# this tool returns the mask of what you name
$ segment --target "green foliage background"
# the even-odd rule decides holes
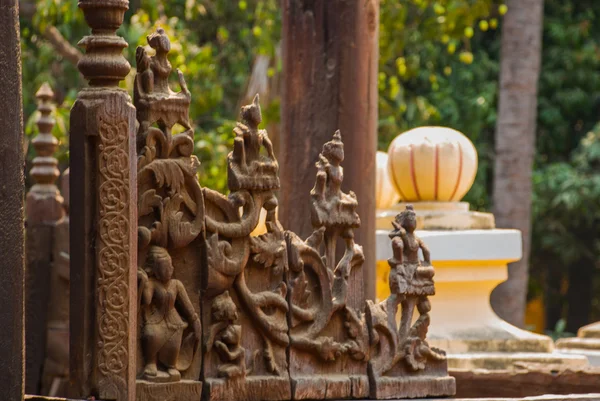
[[[552,327],[560,317],[567,316],[568,295],[549,281],[549,273],[564,280],[584,263],[591,283],[596,278],[600,251],[600,182],[599,145],[597,121],[600,87],[600,2],[592,0],[545,0],[542,74],[540,78],[536,165],[534,177],[534,234],[532,260],[531,296],[546,293],[547,303],[558,302],[558,312],[548,321]],[[379,92],[379,148],[384,151],[392,139],[404,130],[423,125],[445,125],[462,131],[477,145],[480,161],[476,182],[466,198],[477,210],[489,210],[498,88],[501,19],[506,9],[500,0],[381,0]],[[256,55],[265,55],[273,59],[267,72],[269,79],[282,73],[277,51],[280,42],[281,20],[279,0],[132,0],[120,33],[129,43],[127,58],[133,62],[136,46],[145,44],[145,36],[159,25],[165,29],[173,41],[172,64],[183,71],[193,96],[190,113],[196,126],[196,152],[202,163],[202,184],[225,191],[225,157],[232,143],[232,131]],[[32,19],[22,18],[23,89],[27,136],[34,136],[35,104],[34,93],[45,80],[57,91],[59,104],[55,134],[62,142],[59,157],[64,166],[68,160],[68,114],[77,92],[85,83],[74,66],[61,58],[44,38],[43,33],[48,25],[55,25],[72,45],[89,32],[73,0],[36,0],[37,12]],[[268,105],[264,105],[266,123],[278,123],[278,94],[272,94]],[[133,73],[123,85],[131,89]],[[600,318],[594,309],[591,318]]]

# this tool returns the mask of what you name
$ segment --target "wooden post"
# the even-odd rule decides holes
[[[26,248],[27,267],[25,280],[26,286],[25,292],[26,362],[26,393],[31,394],[40,394],[40,379],[45,353],[47,316],[50,287],[50,274],[52,262],[53,227],[64,215],[63,200],[55,183],[60,173],[57,167],[59,161],[53,156],[59,141],[51,134],[56,121],[52,118],[54,93],[48,84],[44,83],[36,94],[40,114],[37,120],[38,134],[32,141],[36,153],[30,175],[35,182],[26,197],[26,217],[27,225]]]
[[[130,71],[130,65],[121,53],[128,43],[115,33],[122,23],[129,4],[128,0],[79,0],[79,6],[93,32],[79,43],[87,51],[77,66],[91,86],[81,91],[71,113],[70,156],[72,178],[70,180],[70,208],[73,218],[70,235],[71,246],[70,365],[74,396],[123,401],[135,399],[135,361],[137,281],[136,253],[137,247],[136,163],[135,158],[135,109],[128,94],[117,86]]]
[[[312,231],[310,219],[306,218],[310,212],[309,193],[314,183],[315,163],[322,145],[330,139],[335,130],[340,129],[345,146],[345,189],[352,188],[356,193],[359,204],[358,210],[362,223],[356,234],[356,242],[363,245],[366,260],[363,270],[365,296],[373,300],[375,294],[375,186],[377,118],[378,25],[379,0],[283,0],[283,63],[284,69],[281,135],[279,158],[281,169],[280,215],[283,226],[306,238]]]
[[[0,321],[4,326],[0,339],[0,371],[2,375],[0,380],[1,398],[8,400],[21,400],[24,394],[24,305],[23,301],[24,283],[24,237],[23,194],[24,182],[23,175],[24,159],[23,150],[22,97],[18,0],[0,0],[0,59],[2,63],[2,71],[0,75],[0,87],[2,91],[0,98],[0,159],[2,163],[0,170],[0,225],[0,280],[2,284],[0,288]]]

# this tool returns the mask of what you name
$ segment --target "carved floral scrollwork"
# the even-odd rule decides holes
[[[99,238],[100,244],[98,270],[98,311],[98,344],[101,350],[99,354],[98,368],[103,377],[112,378],[112,383],[118,383],[121,375],[128,366],[128,316],[129,294],[127,275],[129,262],[129,249],[127,245],[130,224],[127,197],[129,182],[128,155],[122,150],[128,147],[122,144],[128,141],[128,121],[119,121],[119,111],[114,109],[115,104],[111,100],[104,105],[98,117],[99,157],[99,189],[100,203]]]

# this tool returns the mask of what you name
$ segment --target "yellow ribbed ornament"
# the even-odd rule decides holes
[[[438,201],[455,202],[461,200],[471,187],[475,178],[478,163],[477,152],[471,141],[464,135],[456,130],[444,127],[419,127],[401,134],[392,141],[388,150],[388,166],[390,179],[403,202]]]
[[[376,156],[376,209],[387,209],[399,202],[400,198],[389,177],[388,162],[388,154],[381,151],[377,151]]]

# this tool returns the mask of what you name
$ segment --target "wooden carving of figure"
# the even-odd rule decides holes
[[[230,296],[228,291],[226,291],[216,297],[211,308],[214,323],[211,326],[207,343],[207,348],[209,352],[214,346],[219,357],[222,363],[218,368],[219,376],[227,378],[234,378],[246,375],[245,354],[245,349],[241,346],[242,326],[233,324],[238,318],[237,308]]]
[[[142,346],[144,351],[145,365],[143,373],[143,378],[150,381],[177,381],[181,379],[181,371],[185,371],[190,365],[194,355],[198,350],[201,337],[201,324],[183,284],[178,280],[172,278],[174,268],[168,251],[164,248],[157,246],[150,246],[145,264],[149,272],[139,270],[141,306],[143,310]],[[188,326],[192,326],[192,333],[184,338],[183,333]],[[166,367],[166,374],[158,370],[158,362]]]
[[[259,101],[259,95],[257,94],[250,105],[243,106],[241,109],[241,122],[237,124],[234,130],[236,136],[234,144],[234,157],[241,166],[245,166],[252,171],[257,168],[253,164],[259,160],[265,163],[276,163],[272,143],[265,130],[259,130],[258,126],[262,121],[262,116]],[[267,158],[260,158],[260,147],[264,147],[267,153]]]
[[[456,392],[454,378],[448,376],[446,356],[444,351],[431,347],[426,340],[430,319],[431,306],[428,297],[435,294],[433,277],[434,273],[429,250],[425,244],[415,233],[417,221],[413,205],[408,205],[404,211],[396,216],[390,236],[393,255],[388,261],[390,268],[389,282],[391,295],[379,304],[367,299],[366,320],[370,333],[371,355],[369,366],[370,396],[374,399],[407,398],[420,398],[425,394],[452,395]],[[396,321],[399,306],[401,310],[400,324]],[[413,324],[413,317],[416,309],[419,315]],[[424,261],[419,260],[419,251],[423,253]]]
[[[168,57],[171,47],[170,39],[162,28],[158,28],[155,32],[147,36],[148,45],[156,52],[153,56],[149,55],[144,47],[140,46],[136,49],[136,56],[137,72],[134,84],[134,104],[137,110],[136,116],[140,125],[137,138],[138,154],[146,153],[143,146],[155,147],[155,141],[166,142],[160,139],[161,134],[167,142],[158,148],[161,156],[165,158],[173,151],[171,131],[174,125],[179,124],[186,130],[178,136],[187,136],[192,141],[194,131],[189,120],[189,106],[191,102],[191,96],[182,72],[177,70],[181,92],[173,92],[169,86],[169,77],[172,70]],[[190,148],[190,144],[186,144],[185,148]],[[186,141],[184,138],[177,141]],[[158,128],[152,126],[156,124]],[[151,138],[147,142],[147,137]]]
[[[400,326],[398,332],[399,339],[404,342],[404,348],[407,364],[414,370],[424,369],[426,359],[444,359],[443,354],[438,355],[437,350],[430,349],[425,340],[429,323],[429,312],[431,308],[428,296],[434,294],[433,280],[434,270],[431,264],[430,253],[426,245],[414,232],[417,226],[416,215],[412,205],[407,205],[406,209],[398,215],[393,223],[394,229],[389,235],[392,240],[393,256],[391,261],[390,284],[392,294],[397,295],[402,307]],[[411,326],[415,305],[419,313],[419,319]],[[422,263],[419,258],[419,249],[423,254],[424,259]]]
[[[390,234],[396,267],[396,274],[401,275],[401,281],[424,280],[431,280],[434,274],[434,270],[431,265],[430,254],[429,250],[422,240],[414,233],[417,224],[416,217],[413,206],[408,204],[405,211],[396,216],[396,220],[392,223],[394,229]],[[393,293],[406,292],[406,288],[397,288]],[[422,264],[419,259],[419,251],[421,249],[424,259]]]
[[[163,28],[158,28],[156,32],[149,35],[147,38],[148,44],[157,52],[150,62],[150,69],[152,70],[154,79],[154,85],[156,92],[168,94],[170,91],[168,84],[168,79],[172,69],[172,67],[167,57],[167,56],[171,48],[170,42]]]
[[[151,59],[143,47],[138,47],[136,51],[136,59],[137,71],[141,94],[146,95],[150,94],[154,92],[154,71],[150,68],[151,64]]]
[[[313,226],[316,227],[336,225],[342,225],[351,228],[357,228],[360,224],[360,219],[356,211],[358,204],[355,194],[351,191],[347,194],[341,191],[341,187],[343,180],[343,168],[341,164],[344,160],[344,146],[341,140],[341,134],[339,130],[334,133],[333,139],[325,144],[322,152],[319,156],[319,160],[316,164],[318,171],[315,186],[311,192],[311,196],[313,199]]]
[[[279,166],[275,156],[272,143],[266,130],[257,128],[262,121],[262,116],[259,101],[259,95],[256,95],[252,103],[241,108],[240,120],[234,129],[235,138],[233,151],[228,156],[228,184],[232,192],[242,189],[255,190],[266,190],[279,189],[279,181],[278,174]],[[261,147],[265,149],[266,155],[261,153]]]

